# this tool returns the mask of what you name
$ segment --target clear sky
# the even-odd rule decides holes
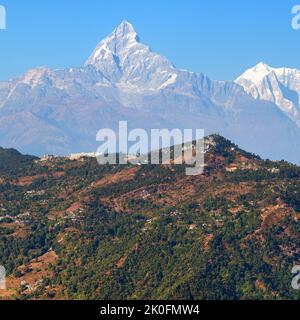
[[[0,80],[23,73],[30,68],[38,66],[47,66],[53,68],[61,68],[82,65],[99,41],[111,32],[124,18],[134,25],[142,42],[148,44],[153,50],[169,58],[177,67],[204,73],[214,79],[226,80],[233,79],[246,69],[261,61],[274,66],[284,66],[300,68],[300,30],[296,31],[291,28],[291,9],[296,4],[300,4],[299,0],[160,0],[0,0],[0,5],[5,5],[7,12],[7,30],[0,30]]]

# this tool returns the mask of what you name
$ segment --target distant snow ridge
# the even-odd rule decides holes
[[[284,68],[273,68],[263,63],[259,63],[258,65],[248,70],[236,80],[236,83],[240,84],[245,90],[248,93],[256,99],[260,99],[273,102],[291,119],[300,127],[300,71],[296,69]]]

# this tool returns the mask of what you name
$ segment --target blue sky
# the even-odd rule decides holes
[[[300,68],[300,30],[296,31],[291,28],[291,9],[296,4],[300,4],[300,0],[208,0],[116,0],[112,1],[92,0],[0,0],[0,4],[5,6],[7,11],[7,31],[0,30],[0,80],[23,73],[30,68],[38,66],[47,66],[53,68],[61,68],[82,65],[99,41],[107,35],[124,19],[133,23],[143,43],[148,44],[153,50],[162,54],[168,58],[178,67],[197,72],[203,72],[214,79],[233,79],[246,69],[262,61],[274,66],[286,66]]]

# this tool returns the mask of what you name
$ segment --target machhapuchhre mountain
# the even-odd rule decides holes
[[[127,120],[130,128],[143,128],[147,130],[155,128],[205,129],[206,134],[220,134],[233,141],[245,149],[266,158],[277,160],[284,159],[295,163],[299,162],[300,121],[299,108],[300,78],[298,70],[285,68],[275,69],[261,63],[249,70],[235,81],[213,81],[205,75],[178,69],[166,58],[151,51],[149,47],[141,43],[135,30],[129,22],[123,21],[107,38],[101,41],[82,67],[53,70],[43,67],[30,70],[24,75],[0,83],[0,145],[9,148],[15,148],[23,152],[39,156],[43,154],[66,155],[72,152],[89,152],[97,150],[96,133],[103,128],[117,129],[119,120]]]
[[[65,158],[38,159],[20,155],[17,151],[1,149],[0,162],[7,161],[7,169],[0,172],[0,261],[4,262],[7,269],[6,290],[0,290],[0,299],[84,299],[111,300],[162,299],[190,300],[249,299],[299,299],[299,292],[291,287],[293,265],[300,264],[299,246],[300,178],[300,168],[287,162],[273,162],[244,151],[220,136],[213,135],[206,140],[205,169],[202,175],[186,177],[184,165],[111,165],[99,166],[95,159],[87,158],[72,160]]]

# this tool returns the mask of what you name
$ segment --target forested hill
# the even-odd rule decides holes
[[[18,172],[28,166],[32,164],[34,160],[39,159],[33,156],[23,155],[16,150],[14,149],[5,149],[0,147],[0,172],[3,173],[13,173],[17,171]]]
[[[17,171],[0,172],[0,264],[5,266],[8,273],[7,290],[0,292],[0,297],[12,299],[235,299],[300,299],[299,292],[291,289],[292,267],[300,263],[299,239],[300,195],[300,168],[284,162],[265,161],[256,156],[243,151],[229,141],[219,136],[212,136],[210,140],[210,148],[206,155],[206,165],[204,174],[197,176],[185,176],[185,166],[156,165],[128,166],[99,166],[94,159],[69,160],[64,158],[41,161],[21,157],[14,151],[1,151],[1,165],[16,165]]]

